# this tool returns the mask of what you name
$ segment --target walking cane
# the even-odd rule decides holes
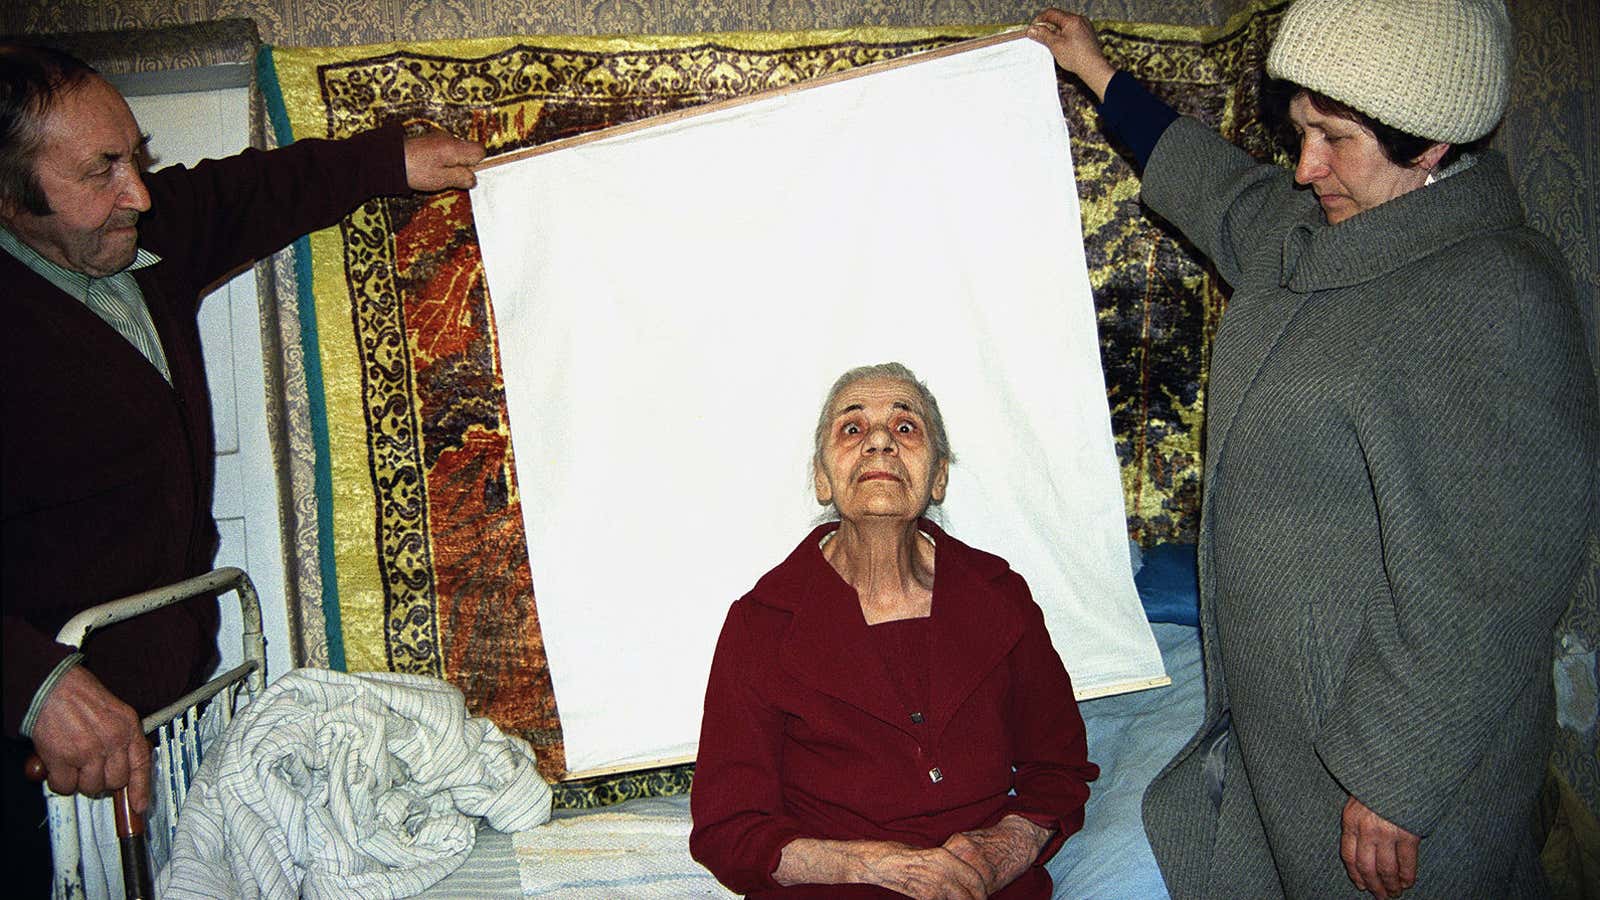
[[[128,790],[125,786],[115,791],[112,797],[116,830],[119,841],[124,888],[126,900],[150,900],[154,897],[146,849],[146,829],[143,816],[131,807]],[[32,754],[24,764],[24,775],[34,782],[44,782],[49,775],[44,764],[38,754]]]

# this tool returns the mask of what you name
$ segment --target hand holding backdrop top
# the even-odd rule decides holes
[[[476,176],[472,167],[485,158],[485,149],[480,143],[458,139],[445,132],[434,130],[408,138],[405,143],[405,160],[408,185],[416,192],[433,192],[448,189],[470,189],[476,185]]]

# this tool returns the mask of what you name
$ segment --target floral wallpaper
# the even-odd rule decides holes
[[[785,30],[873,25],[983,24],[1025,21],[1042,4],[1024,0],[726,0],[370,0],[10,0],[0,17],[0,30],[8,32],[83,31],[157,27],[224,18],[255,19],[263,41],[281,46],[339,45],[519,34],[687,33],[712,31]],[[1223,21],[1243,0],[1091,0],[1074,6],[1095,18],[1201,24]]]

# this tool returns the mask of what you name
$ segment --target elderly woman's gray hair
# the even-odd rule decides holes
[[[942,461],[955,462],[937,400],[926,385],[908,368],[899,362],[886,362],[878,364],[861,366],[848,370],[833,383],[822,405],[814,435],[813,466],[820,463],[823,444],[829,431],[833,416],[833,407],[839,394],[852,384],[865,379],[885,378],[900,381],[914,388],[924,408],[924,415],[933,453],[931,465],[936,469]]]

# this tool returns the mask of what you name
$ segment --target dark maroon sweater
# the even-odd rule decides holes
[[[694,824],[690,845],[693,856],[732,890],[759,895],[844,897],[840,889],[779,888],[771,877],[784,846],[797,837],[844,840],[893,840],[919,847],[936,847],[954,833],[991,825],[1016,812],[1056,831],[1034,866],[998,897],[1048,898],[1052,884],[1042,865],[1083,822],[1083,809],[1098,768],[1088,761],[1084,728],[1068,677],[1023,580],[1000,557],[970,548],[925,521],[920,526],[935,539],[935,577],[928,657],[930,664],[926,709],[906,709],[905,690],[897,690],[860,610],[858,596],[827,563],[817,543],[833,525],[818,528],[730,610],[712,661],[691,801]]]
[[[254,151],[187,169],[175,166],[145,177],[153,207],[140,221],[140,245],[162,257],[161,263],[135,271],[172,370],[170,386],[133,346],[79,301],[66,295],[5,252],[0,252],[4,323],[0,327],[0,380],[5,428],[0,441],[3,531],[3,656],[4,735],[14,739],[37,686],[70,650],[53,639],[66,620],[86,607],[208,571],[218,538],[212,515],[213,432],[196,316],[202,295],[218,280],[309,231],[330,225],[373,196],[406,192],[402,131],[396,126],[340,142],[303,141],[273,152]],[[176,698],[214,664],[216,602],[207,600],[169,608],[104,630],[86,642],[86,664],[114,692],[145,714]]]

